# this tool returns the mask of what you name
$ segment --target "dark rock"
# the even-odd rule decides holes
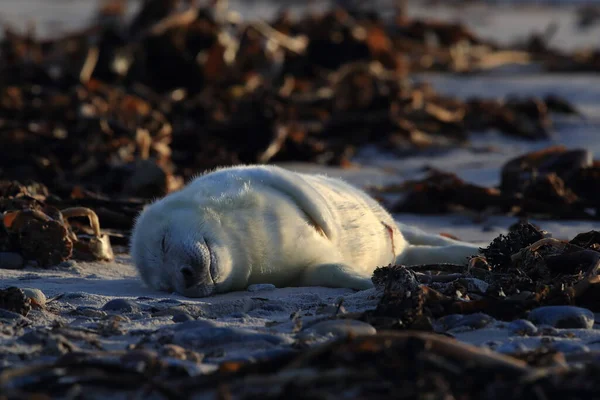
[[[247,291],[251,292],[270,291],[275,290],[276,286],[272,284],[252,284],[254,285],[250,285],[247,287]]]
[[[531,322],[527,320],[520,319],[510,322],[507,327],[513,334],[526,335],[535,335],[538,331],[537,327]]]
[[[307,327],[302,332],[303,334],[316,333],[314,334],[325,335],[332,334],[335,336],[362,335],[372,335],[377,333],[376,329],[371,325],[362,321],[354,320],[339,319],[337,320],[331,320],[323,321]]]
[[[94,307],[86,306],[78,306],[71,314],[75,315],[79,315],[91,318],[103,318],[107,316],[107,313]]]
[[[207,328],[201,328],[177,331],[173,336],[173,343],[184,346],[188,348],[192,347],[199,348],[237,343],[265,342],[272,345],[281,345],[285,340],[284,338],[276,335],[254,332],[248,329],[228,327],[209,327]],[[189,321],[188,323],[197,321]]]
[[[9,287],[5,289],[0,289],[0,309],[6,310],[20,314],[23,316],[27,315],[31,309],[31,301],[25,294],[22,289],[15,287]]]
[[[106,303],[102,308],[102,310],[107,311],[135,312],[140,310],[139,305],[134,302],[130,300],[126,299],[113,299]]]
[[[180,323],[190,321],[194,321],[194,319],[191,315],[182,312],[182,313],[175,314],[172,319],[174,321],[172,322]]]
[[[181,331],[201,329],[208,328],[213,328],[217,326],[211,321],[204,319],[198,319],[194,320],[186,321],[182,322],[177,325],[168,327],[168,329],[172,329],[175,331]]]
[[[22,269],[24,266],[24,260],[22,256],[18,253],[12,252],[0,252],[0,269]]]
[[[454,314],[446,316],[441,318],[436,322],[436,327],[448,330],[459,328],[465,328],[480,329],[486,326],[495,321],[495,319],[488,315],[483,313],[475,313],[466,315]]]
[[[475,329],[480,329],[490,324],[496,320],[489,315],[482,313],[475,313],[473,314],[465,315],[463,319],[457,322],[456,327],[467,327]]]
[[[571,306],[545,306],[532,310],[529,314],[528,319],[535,324],[545,324],[556,328],[587,329],[591,329],[594,324],[594,314],[589,310],[583,308]]]

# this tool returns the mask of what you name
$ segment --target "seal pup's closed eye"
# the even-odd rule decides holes
[[[241,290],[254,283],[271,283],[277,286],[320,286],[362,289],[372,287],[371,274],[376,267],[395,263],[416,264],[440,262],[466,263],[467,257],[478,253],[478,246],[428,234],[409,226],[399,226],[384,208],[364,192],[338,179],[317,175],[300,174],[273,166],[239,166],[219,169],[196,178],[184,188],[146,207],[137,218],[132,232],[131,255],[143,281],[156,290],[173,291],[189,297],[202,297],[217,293]],[[413,244],[407,241],[401,230],[405,230]]]

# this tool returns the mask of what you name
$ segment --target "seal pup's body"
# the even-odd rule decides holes
[[[171,194],[147,207],[136,220],[131,239],[131,254],[144,282],[155,289],[173,291],[191,297],[201,297],[215,293],[242,290],[252,283],[271,283],[277,286],[319,286],[364,289],[372,286],[370,278],[375,267],[398,263],[407,265],[440,262],[465,263],[467,257],[478,252],[478,246],[424,233],[414,228],[398,224],[384,208],[366,193],[338,179],[323,176],[297,173],[273,166],[238,166],[219,169],[196,178],[180,191]],[[412,243],[407,241],[401,230],[405,230]]]

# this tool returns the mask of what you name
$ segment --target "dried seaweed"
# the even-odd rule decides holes
[[[68,207],[61,210],[45,203],[48,194],[37,194],[35,199],[28,188],[15,182],[8,182],[4,181],[2,186],[6,189],[5,196],[0,199],[2,218],[0,225],[0,247],[3,252],[19,254],[27,262],[35,262],[37,266],[46,267],[56,265],[73,257],[83,260],[113,260],[114,256],[109,237],[100,231],[100,224],[97,214],[89,208],[81,207]],[[85,217],[89,219],[91,232],[82,232],[78,229],[74,229],[69,220],[77,217]]]
[[[387,192],[402,191],[406,193],[402,200],[389,206],[393,211],[402,212],[432,213],[436,214],[469,210],[479,213],[514,215],[524,218],[530,217],[543,218],[596,219],[600,216],[598,185],[600,176],[597,172],[598,167],[589,151],[582,149],[567,149],[563,146],[557,146],[521,155],[508,161],[502,168],[500,187],[485,187],[465,182],[454,174],[442,171],[432,170],[423,180],[409,181],[399,188],[378,190]]]
[[[389,266],[376,269],[372,282],[384,292],[375,311],[366,311],[363,318],[376,326],[398,329],[410,328],[418,316],[437,318],[452,314],[470,314],[482,312],[502,320],[511,320],[524,317],[528,311],[543,305],[577,305],[594,310],[599,310],[600,305],[594,298],[600,287],[600,254],[598,250],[600,236],[594,231],[578,235],[570,242],[553,239],[548,234],[527,223],[516,225],[507,235],[500,235],[492,241],[488,247],[480,249],[481,254],[472,258],[468,268],[459,266],[433,265],[408,267],[400,266]],[[390,319],[402,322],[389,325]],[[468,284],[478,278],[481,283]]]
[[[26,316],[31,309],[31,303],[30,299],[26,296],[22,289],[15,287],[9,287],[4,289],[0,289],[0,308]]]
[[[285,10],[269,22],[263,20],[243,22],[216,3],[200,7],[186,3],[182,10],[175,1],[145,1],[131,22],[122,17],[124,5],[100,6],[94,25],[81,31],[45,40],[7,30],[0,47],[4,62],[0,72],[0,132],[0,178],[22,181],[31,180],[46,185],[52,194],[66,200],[79,188],[116,197],[151,199],[180,188],[183,182],[199,172],[221,165],[290,160],[346,165],[357,148],[370,143],[400,154],[413,149],[450,147],[465,143],[471,131],[492,128],[530,139],[547,138],[552,129],[551,112],[575,113],[574,107],[560,97],[461,100],[439,94],[426,84],[413,84],[407,78],[410,72],[438,70],[467,72],[528,57],[480,39],[462,24],[408,18],[401,8],[395,8],[392,20],[377,12],[366,14],[338,7],[296,18]],[[429,46],[432,36],[440,42],[438,47]]]
[[[523,399],[532,397],[552,399],[569,398],[592,398],[600,394],[592,376],[599,371],[596,357],[572,360],[543,354],[520,354],[519,358],[497,355],[473,346],[463,344],[444,336],[417,332],[383,332],[375,335],[338,340],[297,353],[288,354],[257,362],[225,362],[213,373],[189,376],[189,372],[155,353],[137,350],[118,354],[73,352],[63,356],[55,362],[11,371],[3,371],[0,375],[0,387],[7,398],[20,399],[43,394],[55,397],[86,393],[86,397],[97,398],[117,393],[155,398],[179,399],[227,396],[233,399],[273,398],[288,398],[297,399],[334,397],[355,398],[397,398],[400,392],[403,398],[440,398],[489,399],[506,398]]]

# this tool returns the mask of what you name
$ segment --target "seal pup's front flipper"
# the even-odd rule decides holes
[[[270,168],[256,168],[252,173],[252,177],[260,181],[261,185],[275,190],[289,197],[303,214],[307,217],[309,223],[331,240],[336,237],[336,222],[330,210],[328,202],[324,199],[322,194],[318,191],[305,179],[303,174],[295,173],[279,167],[272,167]]]
[[[320,286],[332,288],[349,288],[359,290],[364,290],[374,287],[370,277],[360,276],[353,272],[353,268],[347,265],[339,263],[329,263],[312,266],[304,273],[302,280],[302,285],[313,286]]]
[[[474,244],[455,242],[459,244],[454,244],[443,246],[417,245],[409,245],[405,250],[398,258],[396,263],[409,266],[416,265],[442,263],[467,264],[468,258],[478,254],[479,250],[478,246]]]

